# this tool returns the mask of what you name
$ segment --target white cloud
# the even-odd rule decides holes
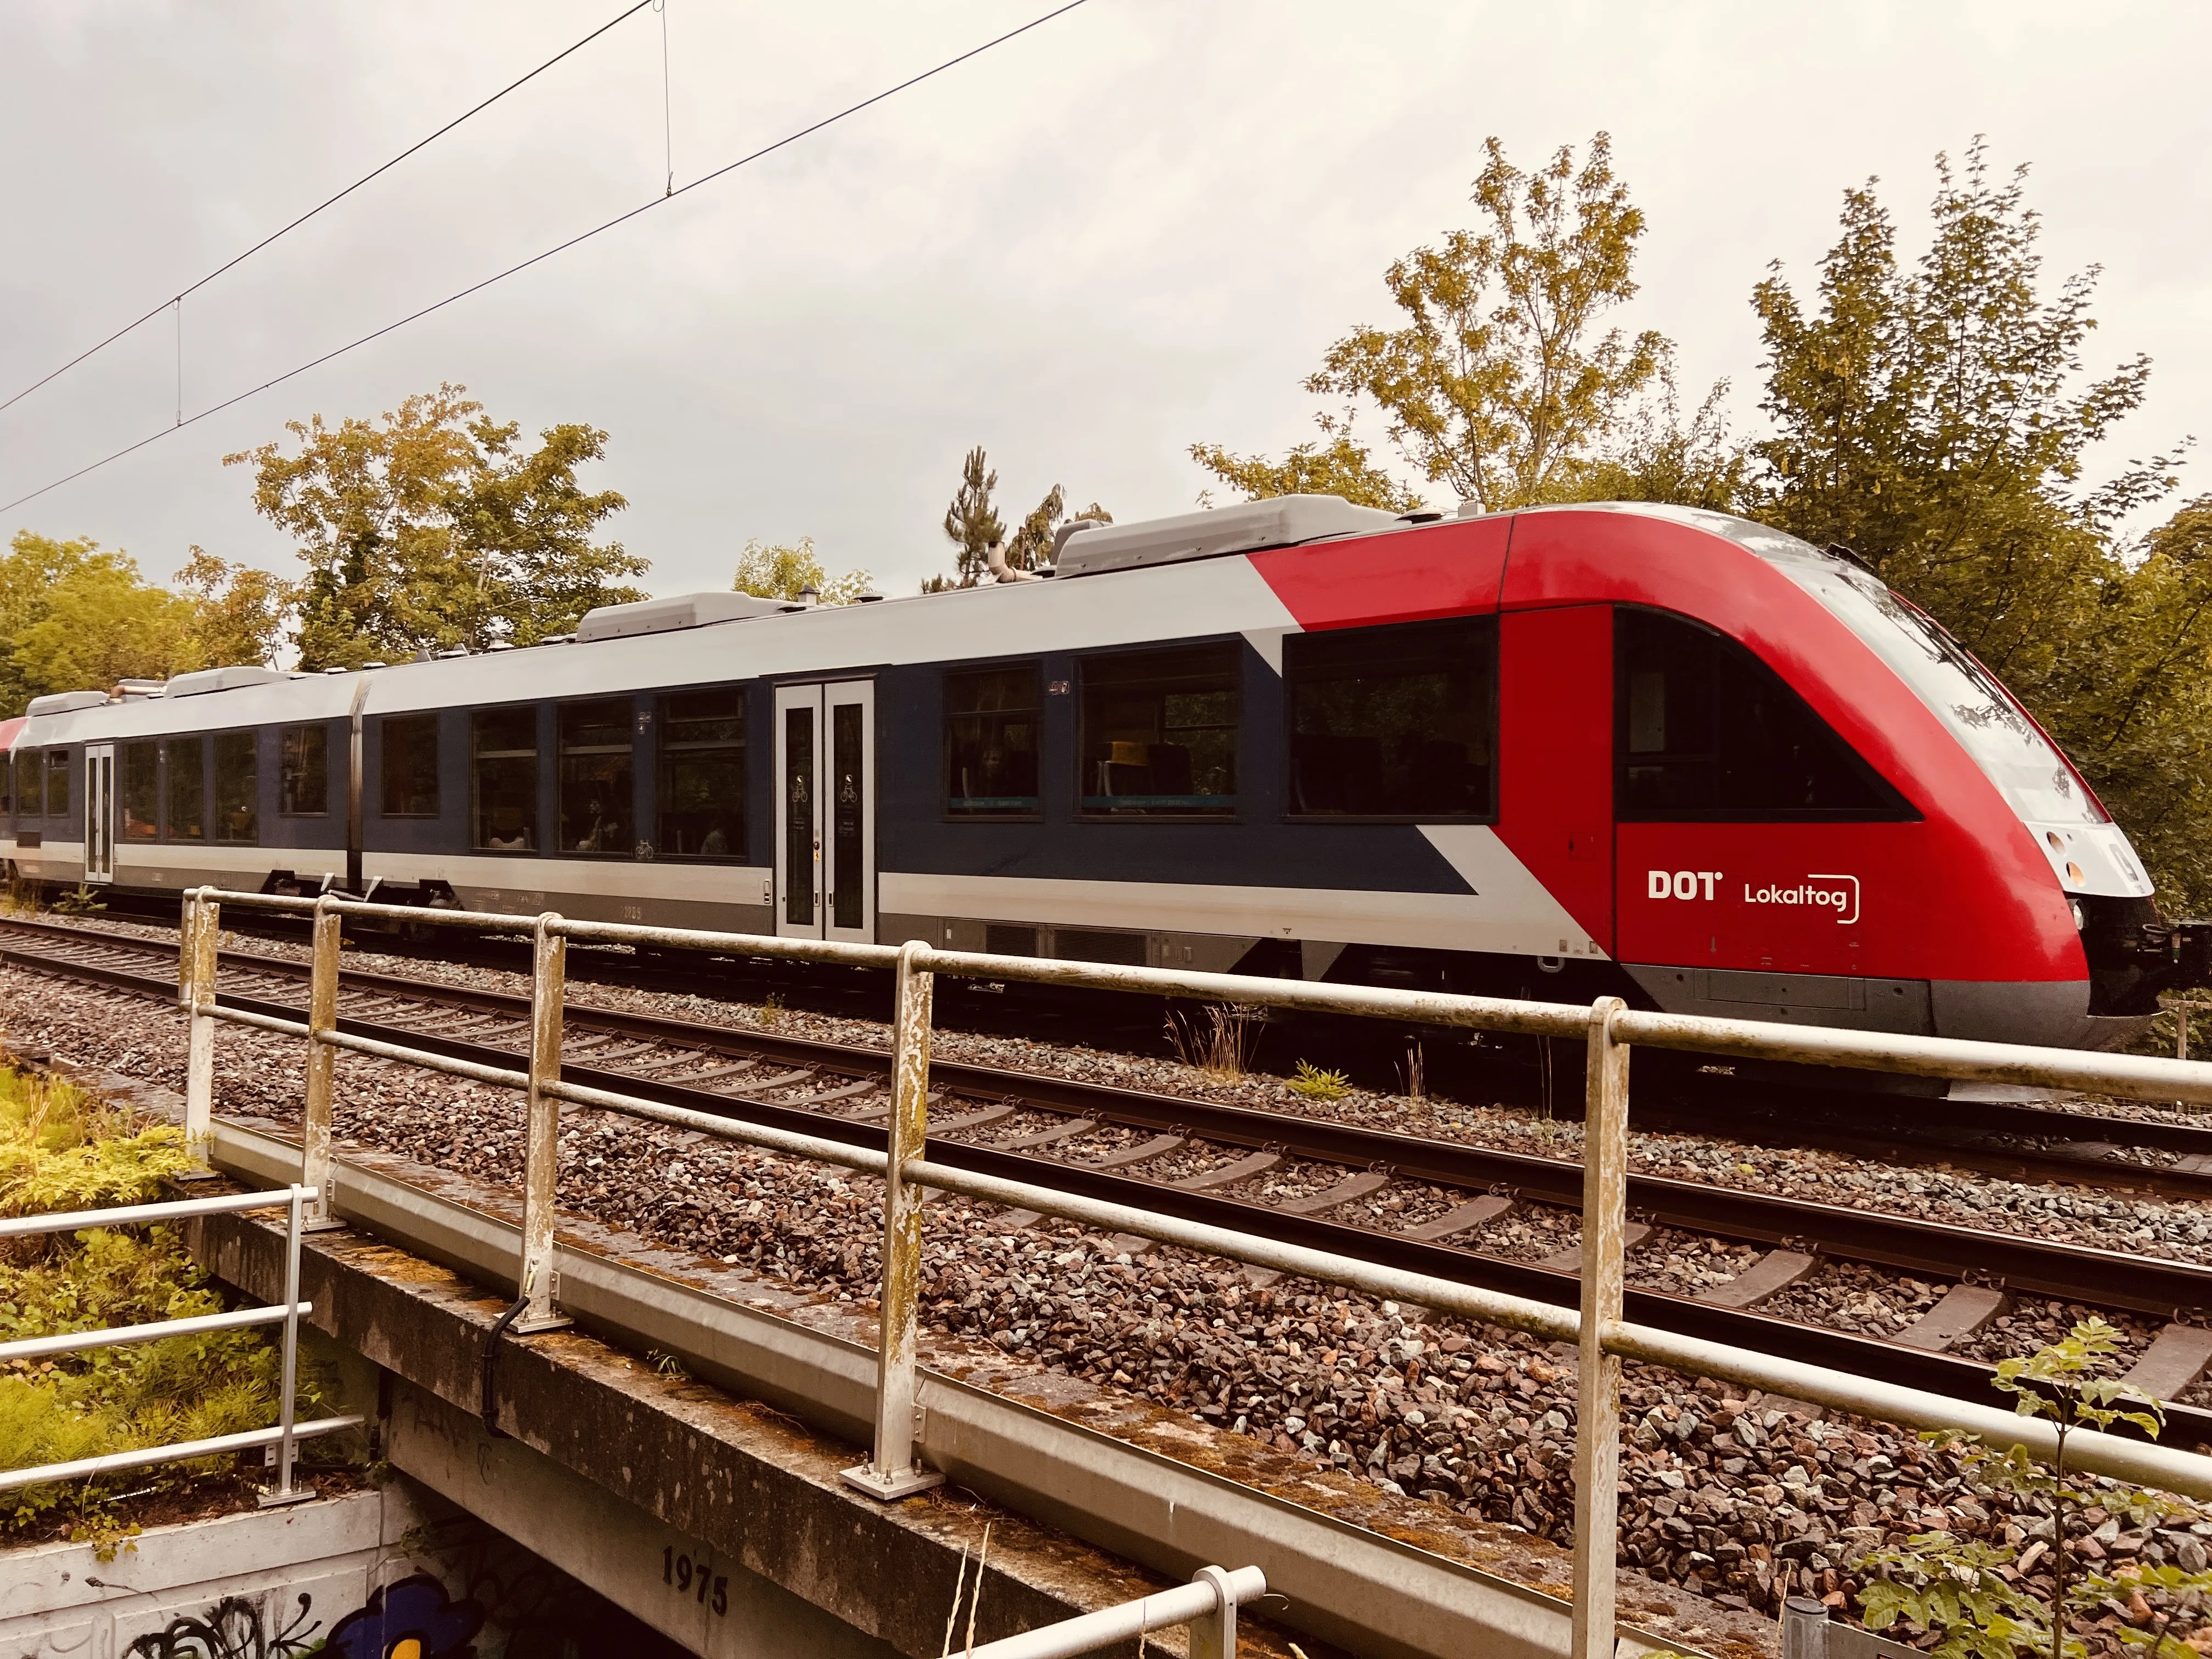
[[[1324,4],[1095,0],[1067,18],[462,305],[15,511],[16,522],[125,545],[165,574],[191,542],[283,568],[289,556],[220,455],[278,435],[287,418],[374,412],[448,378],[527,426],[582,418],[611,429],[612,458],[596,477],[632,497],[619,533],[652,559],[659,591],[720,585],[744,539],[814,534],[832,565],[865,564],[896,592],[945,562],[938,522],[967,447],[984,442],[1018,510],[1055,481],[1125,515],[1184,510],[1203,482],[1183,453],[1194,439],[1276,448],[1309,430],[1299,379],[1345,327],[1385,313],[1379,273],[1392,257],[1458,222],[1486,133],[1526,163],[1602,125],[1650,224],[1634,320],[1675,337],[1692,385],[1726,374],[1755,407],[1757,338],[1747,295],[1772,258],[1808,283],[1845,186],[1875,173],[1908,237],[1921,221],[1934,154],[1987,131],[2000,165],[2031,160],[2052,279],[2092,261],[2106,265],[2093,364],[2147,350],[2158,361],[2152,401],[2114,447],[2139,454],[2212,422],[2205,104],[2193,83],[2210,34],[2196,7],[1923,6]],[[122,3],[0,13],[1,383],[11,391],[612,14],[599,3],[295,9],[264,3],[214,10]],[[647,11],[185,306],[186,409],[240,389],[654,194],[663,175],[659,18]],[[744,9],[669,0],[679,182],[1032,15],[1012,0]],[[164,320],[0,416],[0,501],[12,497],[172,417],[176,343]]]

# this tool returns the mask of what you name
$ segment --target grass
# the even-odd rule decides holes
[[[1352,1091],[1347,1075],[1340,1070],[1324,1070],[1304,1060],[1297,1061],[1294,1075],[1285,1081],[1285,1086],[1293,1093],[1311,1102],[1328,1103],[1342,1099]]]
[[[276,1345],[256,1330],[176,1338],[11,1364],[0,1371],[0,1468],[21,1468],[264,1427],[276,1419],[280,1356]],[[0,1214],[11,1216],[127,1204],[154,1199],[162,1179],[188,1167],[180,1131],[166,1124],[149,1125],[62,1079],[0,1067]],[[188,1256],[173,1228],[99,1229],[15,1241],[0,1255],[0,1342],[219,1312],[225,1304]],[[105,1537],[112,1528],[107,1504],[118,1492],[174,1491],[235,1469],[233,1456],[126,1471],[106,1479],[0,1493],[0,1532],[20,1532],[67,1522],[75,1536]]]

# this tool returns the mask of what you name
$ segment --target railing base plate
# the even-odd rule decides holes
[[[575,1322],[569,1316],[557,1312],[540,1317],[524,1316],[508,1328],[510,1335],[526,1335],[571,1328]]]
[[[263,1491],[258,1495],[257,1503],[263,1509],[280,1508],[316,1500],[319,1494],[311,1486],[295,1488],[289,1492]]]
[[[938,1472],[917,1467],[888,1474],[881,1474],[867,1464],[841,1471],[842,1478],[849,1485],[875,1498],[890,1502],[942,1486],[946,1478]]]

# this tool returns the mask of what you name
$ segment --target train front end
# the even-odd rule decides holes
[[[1620,960],[1662,1006],[1718,1013],[1770,994],[1772,1017],[1965,1038],[2066,1047],[2113,1048],[2138,1036],[2158,1012],[2160,991],[2205,980],[2212,925],[2165,921],[2137,854],[2076,770],[2015,698],[1949,634],[1850,555],[1723,515],[1639,507],[1663,551],[1634,579],[1656,604],[1687,610],[1744,645],[1775,671],[1841,744],[1825,757],[1797,740],[1784,769],[1806,804],[1800,810],[1706,813],[1688,823],[1638,783],[1639,739],[1665,761],[1664,712],[1639,708],[1639,684],[1666,667],[1638,659],[1633,626],[1620,630],[1620,748],[1618,900]],[[1721,718],[1741,734],[1772,721],[1754,691],[1740,691]],[[1703,552],[1676,538],[1702,532]]]

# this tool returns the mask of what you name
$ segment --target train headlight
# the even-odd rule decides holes
[[[2086,927],[2082,906],[2077,900],[2069,902],[2069,906],[2073,921],[2078,932],[2081,931]]]

